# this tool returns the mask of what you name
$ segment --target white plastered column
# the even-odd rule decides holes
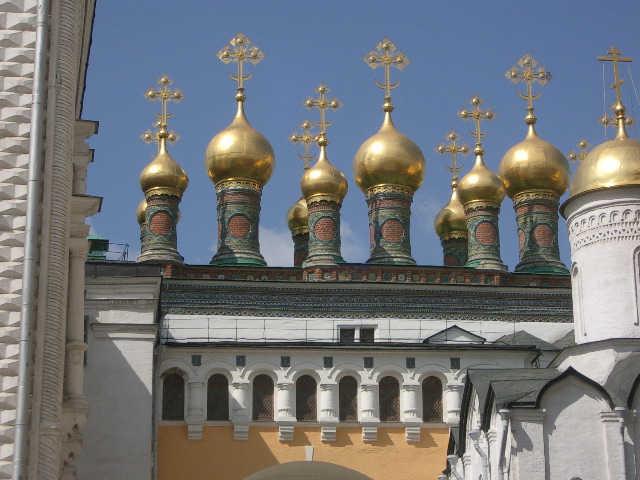
[[[96,122],[84,121],[75,121],[75,134],[73,154],[73,177],[69,250],[69,274],[65,347],[65,362],[61,429],[64,433],[61,454],[61,480],[72,480],[76,478],[75,460],[80,454],[83,438],[83,432],[89,410],[84,393],[84,358],[86,349],[84,312],[85,278],[84,266],[87,258],[89,226],[85,224],[86,218],[99,212],[101,204],[101,197],[86,196],[86,169],[92,158],[91,149],[83,142],[97,131]]]
[[[401,387],[402,420],[405,425],[405,437],[407,442],[412,443],[416,443],[420,441],[420,436],[422,421],[420,417],[419,400],[419,395],[421,384],[417,382],[404,382]]]
[[[334,383],[321,383],[319,386],[319,394],[320,416],[319,420],[321,425],[321,442],[334,442],[336,439],[336,429],[338,421],[339,421],[337,413],[338,385]]]
[[[234,440],[248,440],[248,433],[250,418],[248,414],[248,395],[250,383],[245,381],[232,382],[232,413],[231,418],[234,428]]]
[[[379,395],[378,384],[370,382],[367,383],[363,382],[360,386],[361,409],[360,414],[360,419],[362,426],[362,434],[363,442],[369,443],[377,441],[377,431],[380,421],[378,415],[378,403]]]
[[[293,441],[294,430],[296,419],[293,413],[293,401],[295,384],[290,381],[282,381],[277,383],[276,387],[277,397],[276,395],[277,416],[276,420],[278,424],[279,432],[279,441],[284,442],[288,442]]]
[[[544,446],[544,423],[545,412],[542,410],[512,410],[512,421],[511,423],[513,436],[516,448],[518,450],[516,466],[517,470],[516,478],[531,480],[545,480],[546,476]]]
[[[460,420],[461,405],[462,399],[462,395],[464,388],[464,384],[456,382],[447,383],[444,395],[444,405],[446,414],[444,421],[451,427],[458,427]]]
[[[189,380],[187,384],[189,392],[188,399],[188,403],[186,420],[187,426],[187,435],[189,440],[201,440],[206,411],[204,400],[204,382],[201,380]]]

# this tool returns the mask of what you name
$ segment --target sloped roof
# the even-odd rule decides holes
[[[575,334],[574,330],[571,330],[564,336],[557,340],[554,344],[557,348],[563,349],[570,346],[576,345],[575,340]]]
[[[493,343],[502,343],[508,345],[533,345],[540,350],[549,351],[558,351],[560,348],[533,335],[523,330],[520,330],[511,334],[502,336]]]
[[[482,337],[460,327],[453,325],[425,339],[422,343],[472,343],[481,344],[485,342],[486,338]],[[465,340],[452,340],[456,337],[463,337]]]

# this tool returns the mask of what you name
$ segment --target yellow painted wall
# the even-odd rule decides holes
[[[202,440],[187,440],[187,426],[158,426],[158,480],[240,480],[257,471],[282,463],[306,460],[305,446],[314,446],[314,460],[328,462],[348,467],[363,473],[375,480],[432,480],[440,474],[445,466],[449,432],[447,428],[422,429],[420,443],[408,444],[405,440],[404,428],[378,428],[378,442],[363,444],[361,429],[356,427],[337,428],[337,442],[327,443],[320,442],[320,427],[296,427],[293,442],[279,443],[277,427],[250,427],[248,441],[233,441],[233,426],[204,426]]]

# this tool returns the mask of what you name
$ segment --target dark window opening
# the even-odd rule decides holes
[[[185,385],[184,378],[179,374],[175,373],[166,376],[163,381],[162,402],[162,420],[184,420]]]
[[[220,421],[229,420],[229,396],[228,379],[223,374],[215,374],[209,378],[207,385],[207,420]]]
[[[358,413],[357,398],[358,388],[357,381],[352,377],[348,376],[342,378],[339,383],[339,418],[340,422],[358,422]]]
[[[425,379],[422,384],[423,416],[423,422],[442,422],[443,413],[442,394],[442,382],[437,378],[432,376]]]
[[[380,420],[383,422],[396,422],[400,421],[400,413],[399,384],[398,380],[389,376],[382,379],[379,384],[379,400]]]
[[[266,374],[256,376],[253,383],[253,413],[252,417],[254,421],[273,421],[274,401],[274,387],[273,380]]]
[[[317,385],[316,380],[312,377],[308,375],[304,375],[297,380],[296,385],[296,419],[302,422],[317,421],[317,403],[316,399]]]

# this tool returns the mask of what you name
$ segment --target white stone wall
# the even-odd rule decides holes
[[[0,479],[11,478],[15,413],[15,397],[17,381],[18,355],[22,282],[22,265],[24,254],[24,232],[26,221],[27,186],[31,99],[34,59],[36,12],[36,0],[0,0],[0,251]]]
[[[551,344],[568,333],[574,326],[570,323],[534,322],[520,322],[515,318],[508,321],[476,320],[402,319],[394,318],[348,319],[315,318],[239,317],[167,314],[161,320],[161,340],[174,342],[241,341],[257,342],[270,341],[290,341],[333,342],[338,341],[340,328],[375,328],[375,342],[411,342],[418,343],[447,328],[456,325],[491,342],[522,329]],[[448,341],[452,345],[463,345],[467,343],[462,337],[458,343],[455,338]]]
[[[576,343],[584,343],[613,338],[640,338],[640,316],[638,311],[640,294],[640,193],[637,187],[618,187],[590,192],[570,201],[565,208],[572,258],[572,281]]]
[[[154,347],[157,335],[156,309],[160,283],[160,277],[146,277],[111,279],[88,277],[85,307],[88,336],[88,346],[85,370],[85,393],[90,409],[84,437],[83,451],[77,463],[77,478],[81,480],[151,480],[153,468],[153,389]]]

